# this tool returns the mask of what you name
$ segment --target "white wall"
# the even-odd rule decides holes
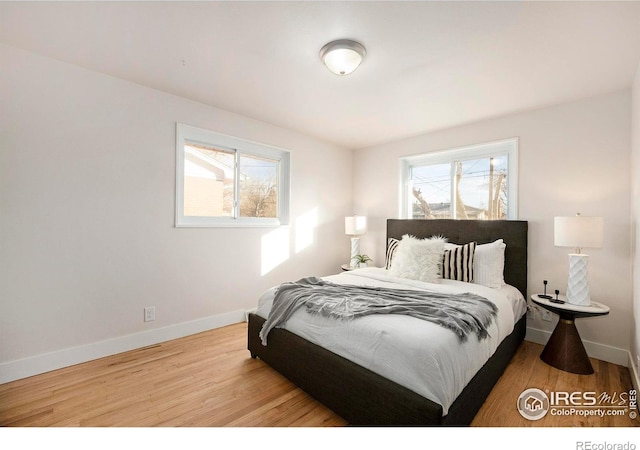
[[[277,127],[94,72],[2,45],[0,49],[1,84],[0,94],[0,382],[171,337],[244,319],[243,311],[256,307],[260,292],[274,284],[304,276],[335,273],[349,257],[349,240],[344,234],[343,216],[351,214],[352,152]],[[174,228],[175,170],[175,122],[180,122],[291,150],[292,175],[291,227],[276,229],[178,229]],[[143,323],[143,306],[156,306],[156,322]]]
[[[633,319],[631,331],[631,348],[632,362],[635,366],[636,371],[635,375],[637,384],[640,384],[638,377],[640,370],[638,364],[640,361],[640,249],[638,243],[640,236],[640,64],[639,64],[633,85],[632,106],[632,171],[631,177],[632,181],[632,221],[633,225],[632,234],[633,268]]]
[[[519,219],[529,220],[529,294],[542,291],[542,279],[548,279],[552,289],[566,290],[569,249],[555,248],[553,244],[553,216],[576,214],[604,216],[605,225],[604,248],[590,250],[589,268],[592,298],[610,306],[609,316],[577,320],[577,326],[591,355],[626,365],[630,339],[630,321],[632,305],[630,251],[630,120],[631,98],[630,90],[480,122],[354,152],[354,203],[356,213],[369,216],[370,230],[361,240],[362,251],[371,254],[379,265],[384,261],[385,218],[398,217],[399,157],[514,137],[519,137]],[[536,320],[528,324],[535,336],[547,338],[555,323]]]

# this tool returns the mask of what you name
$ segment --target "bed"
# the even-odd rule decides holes
[[[527,257],[528,222],[524,221],[389,220],[387,224],[387,245],[408,235],[421,239],[442,236],[450,243],[461,244],[475,242],[478,246],[502,240],[504,244],[504,284],[511,297],[518,295],[518,307],[502,303],[502,294],[489,288],[459,281],[447,280],[440,289],[453,292],[468,289],[492,300],[495,296],[500,311],[511,317],[504,319],[501,312],[490,330],[490,344],[477,344],[474,338],[467,339],[465,351],[435,349],[419,344],[429,356],[425,359],[415,353],[416,342],[401,340],[382,351],[378,343],[369,355],[349,350],[350,342],[367,339],[366,332],[341,331],[325,318],[315,318],[311,334],[296,328],[308,313],[302,311],[281,328],[270,329],[265,346],[260,334],[269,312],[269,291],[262,296],[257,311],[248,315],[248,349],[253,358],[259,358],[353,425],[362,426],[462,426],[469,425],[516,352],[525,335],[526,325]],[[384,278],[391,271],[384,269],[365,269],[322,278],[338,283],[383,286],[396,286],[396,278]],[[452,377],[446,373],[448,361],[432,360],[432,366],[446,371],[438,375],[429,365],[432,350],[435,355],[460,352],[470,360],[452,369]],[[424,374],[433,370],[435,387],[416,385],[416,381],[402,379],[402,374],[414,372],[429,383],[431,379]],[[395,328],[408,328],[409,321],[422,324],[427,322],[407,316],[392,315]],[[383,328],[380,314],[350,321]],[[337,350],[324,342],[325,338],[345,347]],[[453,384],[454,393],[438,384]],[[399,361],[406,346],[407,361]],[[453,334],[434,324],[427,324],[444,331],[438,332]],[[481,362],[475,361],[475,353],[481,354]],[[320,338],[314,332],[323,332],[325,337]],[[432,341],[447,340],[446,336]],[[383,337],[392,334],[382,331]],[[458,377],[453,383],[448,379]]]

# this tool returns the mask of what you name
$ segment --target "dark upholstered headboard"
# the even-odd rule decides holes
[[[411,219],[407,220],[395,219],[387,219],[387,238],[401,239],[403,235],[409,234],[421,239],[437,235],[441,235],[448,238],[448,242],[459,244],[475,241],[479,244],[489,243],[502,238],[506,244],[504,277],[506,283],[518,288],[527,299],[527,259],[528,237],[528,222],[524,221],[498,220],[499,221],[478,220],[424,219]]]

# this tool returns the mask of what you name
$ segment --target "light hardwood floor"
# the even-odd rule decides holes
[[[218,329],[0,385],[0,426],[19,427],[154,427],[159,426],[182,427],[192,426],[207,427],[334,427],[348,425],[344,420],[311,398],[261,361],[251,359],[246,348],[246,323],[241,323]],[[600,418],[558,417],[547,416],[539,421],[529,421],[520,416],[515,407],[520,392],[531,387],[553,391],[588,391],[618,393],[631,389],[630,377],[626,368],[592,359],[596,373],[589,376],[574,375],[554,369],[538,359],[542,346],[526,341],[472,423],[476,427],[638,426],[640,422],[630,420],[629,416]]]

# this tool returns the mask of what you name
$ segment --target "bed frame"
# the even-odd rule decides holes
[[[442,406],[404,387],[302,338],[286,330],[278,328],[270,331],[268,346],[262,346],[259,335],[264,319],[254,314],[249,314],[248,337],[248,348],[253,358],[260,358],[295,384],[353,425],[362,426],[434,426],[441,425],[462,426],[469,425],[509,363],[524,338],[526,330],[526,314],[517,323],[513,331],[498,347],[495,353],[477,373],[450,407],[447,415],[443,416]],[[527,257],[528,223],[524,221],[463,221],[443,219],[433,220],[404,220],[388,219],[387,224],[387,238],[400,238],[407,233],[421,239],[437,235],[446,236],[451,243],[463,243],[474,241],[481,245],[502,238],[506,244],[505,261],[505,281],[519,289],[526,298],[527,284]]]

